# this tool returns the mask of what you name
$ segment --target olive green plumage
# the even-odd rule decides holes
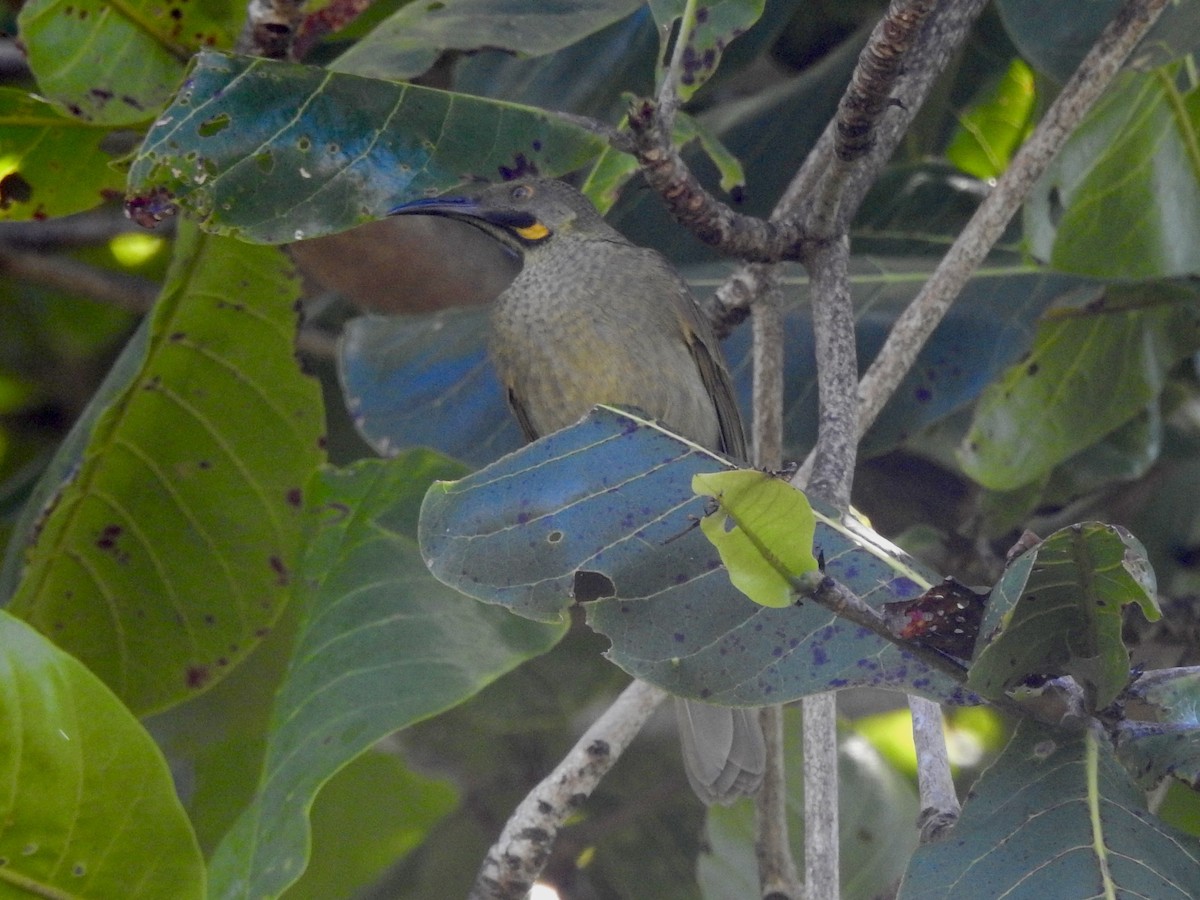
[[[475,225],[509,248],[523,263],[520,273],[494,302],[489,350],[514,413],[529,440],[575,423],[597,403],[636,406],[671,429],[711,449],[745,460],[745,439],[728,371],[717,343],[686,284],[659,253],[632,244],[604,221],[584,195],[558,181],[532,179],[490,186],[471,196],[415,202],[393,211],[449,216]],[[757,789],[765,766],[765,752],[755,710],[733,709],[680,701],[677,708],[689,781],[706,802],[727,802]]]

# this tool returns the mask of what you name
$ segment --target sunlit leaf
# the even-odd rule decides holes
[[[294,354],[296,285],[280,252],[185,230],[178,241],[175,263],[144,341],[124,369],[130,380],[105,402],[70,481],[53,498],[24,555],[25,573],[9,608],[88,664],[132,709],[143,713],[183,700],[223,676],[264,637],[290,596],[301,542],[303,490],[321,454],[322,410],[317,383],[300,372]]]
[[[957,454],[964,472],[991,490],[1011,490],[1041,479],[1055,467],[1131,419],[1158,397],[1170,368],[1200,347],[1200,290],[1183,283],[1150,283],[1113,286],[1078,298],[1045,314],[1029,354],[984,390],[976,408],[974,421]]]
[[[0,146],[0,220],[35,219],[65,215],[94,207],[107,198],[118,195],[125,179],[110,166],[111,158],[100,149],[107,131],[64,116],[46,101],[17,90],[0,88],[0,132],[4,133]]]
[[[3,787],[0,815],[0,893],[6,897],[85,897],[100,900],[157,900],[167,896],[184,900],[204,898],[204,866],[196,840],[176,795],[171,775],[157,747],[131,713],[86,667],[10,614],[0,611],[0,783]]]
[[[1033,73],[1022,60],[1013,60],[1002,81],[979,103],[962,116],[958,130],[946,151],[947,158],[965,172],[981,179],[993,179],[1002,174],[1013,154],[1031,129],[1037,100]]]
[[[817,568],[817,561],[811,551],[816,519],[804,494],[784,481],[756,469],[695,475],[691,484],[698,495],[713,498],[716,509],[700,521],[701,529],[717,549],[733,585],[755,602],[768,607],[785,607],[795,602],[794,578]]]

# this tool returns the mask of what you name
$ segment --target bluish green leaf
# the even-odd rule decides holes
[[[608,656],[625,670],[680,694],[732,705],[762,705],[836,687],[864,685],[918,691],[955,704],[973,700],[952,680],[907,657],[893,644],[842,621],[812,603],[772,610],[751,602],[731,584],[716,551],[695,525],[707,504],[691,491],[692,476],[731,469],[726,461],[640,418],[600,407],[580,423],[546,437],[457,482],[434,484],[423,503],[419,531],[422,553],[436,576],[470,595],[538,620],[561,621],[573,601],[585,604],[590,624],[613,642]],[[824,556],[827,571],[873,604],[918,596],[934,577],[861,523],[819,509],[813,552]]]
[[[605,143],[587,129],[539,109],[257,58],[201,53],[182,90],[149,131],[130,172],[128,209],[139,220],[156,219],[178,202],[199,215],[205,228],[257,242],[281,243],[333,232],[383,216],[402,200],[443,192],[479,176],[497,180],[517,174],[560,175],[580,167],[599,153]]]
[[[950,838],[920,846],[913,856],[900,891],[900,900],[939,900],[943,898],[1024,897],[1033,898],[1152,897],[1156,900],[1183,900],[1200,895],[1200,842],[1155,818],[1145,807],[1145,797],[1115,758],[1110,744],[1089,730],[1068,734],[1025,720],[995,763],[976,781]]]
[[[671,50],[672,54],[681,53],[681,67],[676,88],[681,99],[687,100],[713,76],[728,44],[749,29],[762,15],[765,0],[710,0],[701,4],[684,0],[650,0],[650,7],[664,34],[669,33],[673,24],[678,20],[679,28],[674,41],[685,41],[681,51]]]

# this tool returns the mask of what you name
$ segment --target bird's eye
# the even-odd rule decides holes
[[[513,187],[510,197],[515,201],[525,201],[530,199],[534,195],[534,190],[532,186],[527,184],[520,184]]]

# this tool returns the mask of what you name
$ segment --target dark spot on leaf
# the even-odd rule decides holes
[[[104,103],[113,98],[114,95],[112,91],[100,88],[93,88],[89,90],[89,94],[102,103]]]
[[[1037,363],[1031,363],[1026,369],[1027,375],[1031,377],[1035,376],[1038,372],[1040,367]]]
[[[215,616],[210,613],[203,616],[203,620],[205,624],[211,626],[215,624],[216,620]]]
[[[514,158],[512,166],[499,166],[498,170],[503,180],[510,180],[538,175],[538,169],[535,163],[522,153],[517,153]]]
[[[307,152],[311,149],[312,143],[310,138],[306,136],[301,136],[297,142],[297,148],[302,152]]]
[[[560,531],[556,530],[548,533],[545,540],[552,545],[562,541],[564,534]]]
[[[695,12],[695,19],[697,23],[702,24],[708,20],[709,16],[709,11],[707,7],[698,7]]]
[[[743,185],[736,185],[730,190],[729,195],[732,202],[737,205],[741,205],[745,200],[745,190]]]
[[[85,865],[82,863],[76,863],[72,868],[72,874],[76,877],[81,877],[85,875],[87,870]]]
[[[32,199],[33,187],[19,172],[12,172],[0,179],[0,209],[9,209],[15,203],[28,203]]]
[[[220,113],[201,122],[198,127],[198,135],[201,137],[208,137],[216,135],[227,128],[231,123],[231,118],[228,113]]]
[[[677,632],[672,636],[676,643],[683,643],[686,639],[685,633]]]
[[[186,332],[173,332],[169,337],[169,342],[178,342],[182,340],[186,337]]]
[[[292,488],[287,491],[286,496],[287,503],[292,506],[297,508],[302,506],[303,500],[302,492],[300,488]]]
[[[927,387],[920,387],[915,392],[915,399],[920,403],[928,403],[932,398],[932,393]]]
[[[602,573],[592,571],[580,570],[575,573],[572,595],[576,602],[585,603],[600,599],[614,597],[616,596],[616,587],[610,578]]]
[[[210,676],[210,672],[207,666],[190,666],[186,671],[186,683],[189,688],[197,689],[206,684]]]
[[[269,556],[269,564],[271,568],[277,575],[276,583],[281,586],[286,586],[290,581],[290,575],[283,561],[276,555]]]

